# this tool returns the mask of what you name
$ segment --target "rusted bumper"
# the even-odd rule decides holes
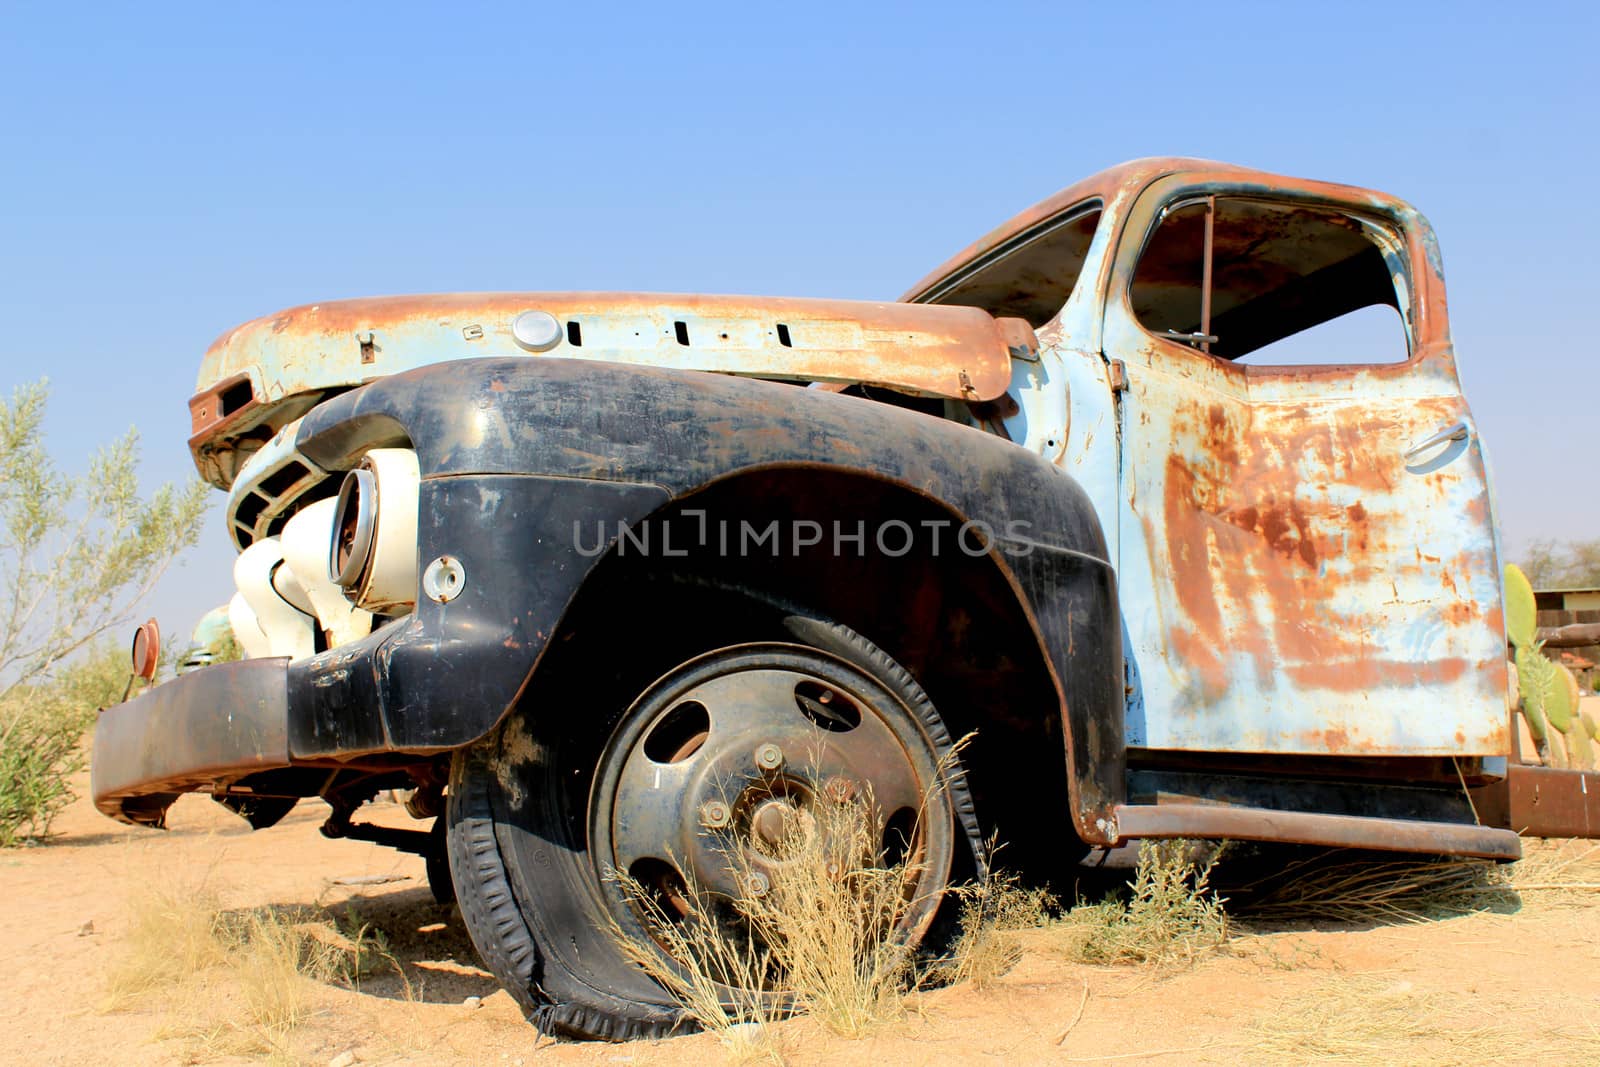
[[[1488,826],[1199,804],[1182,803],[1159,805],[1121,805],[1116,809],[1119,842],[1131,839],[1185,837],[1279,842],[1405,852],[1450,854],[1505,861],[1520,859],[1520,840],[1515,832]]]
[[[93,745],[91,791],[98,810],[122,822],[160,827],[173,800],[183,792],[252,773],[289,766],[287,658],[238,661],[206,667],[159,686],[130,701],[104,710],[97,721]]]
[[[1600,773],[1512,763],[1502,781],[1473,790],[1474,803],[1485,821],[1508,827],[1525,837],[1600,837]]]

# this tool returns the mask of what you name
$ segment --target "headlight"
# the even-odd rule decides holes
[[[408,449],[374,449],[365,456],[360,467],[348,473],[338,494],[328,560],[328,575],[354,603],[367,610],[388,613],[415,605],[417,582],[417,526],[419,471],[415,452]]]
[[[370,470],[364,468],[348,471],[338,495],[329,564],[330,579],[347,590],[355,588],[370,559],[376,506],[374,479]]]

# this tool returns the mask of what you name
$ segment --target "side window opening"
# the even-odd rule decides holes
[[[1075,206],[1022,233],[986,254],[924,297],[921,302],[979,307],[995,316],[1024,318],[1036,329],[1046,324],[1064,308],[1080,275],[1101,216],[1101,204],[1097,200]]]
[[[1333,209],[1239,198],[1200,197],[1168,208],[1152,234],[1136,268],[1130,295],[1136,318],[1147,331],[1225,360],[1261,366],[1397,363],[1409,358],[1408,332],[1397,284],[1405,286],[1397,237],[1374,223]]]

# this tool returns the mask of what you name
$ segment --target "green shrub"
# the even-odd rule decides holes
[[[92,726],[97,709],[120,701],[131,675],[127,653],[118,645],[105,641],[84,657],[57,672],[51,680],[15,688],[0,701],[0,847],[10,847],[25,839],[45,837],[55,816],[73,799],[67,780],[85,765],[84,733]]]
[[[181,489],[167,484],[145,497],[138,486],[138,436],[132,429],[112,446],[98,449],[83,476],[61,474],[44,445],[43,427],[48,390],[41,382],[16,388],[8,399],[0,397],[0,847],[43,835],[71,795],[67,779],[82,766],[81,738],[96,708],[120,700],[128,678],[127,658],[119,643],[104,642],[128,622],[136,605],[155,585],[172,561],[196,542],[206,503],[206,487],[196,481]]]
[[[1060,925],[1068,935],[1068,956],[1080,961],[1097,964],[1140,963],[1187,963],[1223,945],[1230,931],[1223,901],[1209,886],[1210,876],[1223,847],[1213,849],[1182,839],[1141,842],[1130,899],[1109,898],[1099,904],[1075,906]],[[1203,860],[1197,853],[1209,851]]]

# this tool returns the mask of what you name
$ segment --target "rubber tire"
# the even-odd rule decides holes
[[[540,737],[523,709],[516,710],[491,737],[454,755],[448,792],[447,833],[450,866],[462,917],[483,961],[541,1032],[554,1036],[619,1041],[658,1037],[694,1030],[693,1022],[664,990],[624,959],[607,934],[606,911],[588,851],[583,819],[562,821],[558,786],[571,781],[571,768],[562,764],[560,746],[570,724],[559,720],[561,709],[549,717],[550,736]],[[921,727],[936,756],[954,768],[947,783],[956,832],[953,880],[984,873],[984,839],[951,737],[927,695],[907,671],[865,638],[842,625],[814,621],[810,644],[870,672],[899,699]],[[625,711],[618,708],[600,737],[606,737]],[[598,760],[597,749],[589,755],[584,782]],[[930,938],[949,928],[949,922],[937,922]],[[573,962],[581,958],[585,974]]]
[[[426,876],[430,891],[436,903],[449,904],[456,900],[455,891],[450,869],[446,831],[447,819],[443,814],[435,817],[429,832],[429,849],[424,856]]]

